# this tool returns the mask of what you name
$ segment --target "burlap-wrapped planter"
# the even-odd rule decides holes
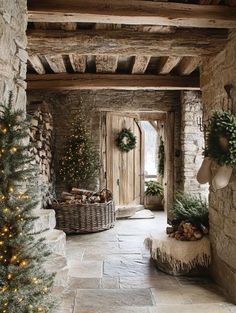
[[[56,228],[62,230],[67,234],[86,233],[90,233],[97,232],[109,229],[114,227],[116,218],[115,213],[115,207],[113,201],[110,201],[106,203],[80,204],[57,203],[52,206],[56,213]]]
[[[155,264],[158,269],[168,274],[176,276],[195,276],[204,275],[208,274],[208,270],[211,262],[211,252],[209,238],[205,236],[201,240],[195,241],[179,241],[173,238],[168,237],[166,234],[159,234],[154,237],[151,236],[145,240],[145,245],[150,251],[151,257]]]

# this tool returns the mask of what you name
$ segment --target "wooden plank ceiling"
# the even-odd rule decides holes
[[[225,28],[236,28],[236,8],[227,6],[235,6],[236,0],[200,0],[199,4],[193,1],[186,1],[182,3],[146,1],[140,0],[125,2],[121,1],[89,0],[55,0],[52,7],[50,0],[29,0],[28,49],[29,54],[28,67],[28,89],[74,89],[89,88],[94,89],[107,88],[128,89],[159,89],[172,90],[187,89],[199,89],[199,67],[202,58],[216,54],[224,48],[228,38],[228,32]],[[135,25],[127,20],[126,16],[134,17]],[[178,23],[173,23],[173,15],[176,11]],[[156,17],[157,7],[161,13],[163,17]],[[112,11],[113,5],[117,6],[117,11]],[[147,25],[145,21],[152,21],[152,25]],[[106,20],[102,20],[101,15],[106,16]],[[122,17],[119,24],[117,17]],[[181,19],[181,14],[187,18]],[[143,82],[139,81],[141,77],[143,77]],[[154,83],[155,74],[157,83]],[[186,78],[190,78],[188,84]],[[93,15],[94,20],[90,22]],[[121,84],[123,74],[124,80]],[[116,18],[111,20],[111,16]]]

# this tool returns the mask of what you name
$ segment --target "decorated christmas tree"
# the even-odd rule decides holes
[[[90,133],[87,128],[85,116],[80,112],[76,117],[72,125],[71,133],[70,137],[66,143],[64,156],[62,157],[61,164],[60,174],[67,186],[69,190],[73,187],[88,188],[95,183],[99,173],[100,164],[98,152],[97,152],[91,139]]]
[[[50,295],[53,282],[53,275],[48,275],[43,268],[43,264],[49,254],[44,243],[44,239],[38,239],[32,233],[35,218],[32,217],[32,211],[37,203],[36,198],[34,179],[37,175],[32,165],[32,161],[29,155],[29,148],[27,139],[29,126],[22,111],[12,111],[11,104],[4,106],[0,105],[0,216],[0,313],[36,313],[40,312],[45,313],[50,311],[53,305],[53,301]]]

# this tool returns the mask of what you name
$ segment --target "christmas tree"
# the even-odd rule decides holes
[[[65,153],[61,161],[61,165],[60,174],[63,179],[66,183],[69,190],[73,187],[86,188],[90,187],[90,184],[94,184],[98,176],[99,170],[100,165],[98,152],[97,152],[91,139],[90,133],[87,128],[85,116],[80,112],[76,117],[72,125],[71,135],[67,142],[65,146]]]
[[[45,313],[50,311],[53,305],[53,301],[50,294],[54,275],[48,275],[43,268],[43,264],[49,254],[47,250],[43,239],[36,239],[36,235],[32,235],[32,231],[35,218],[32,217],[32,211],[36,204],[36,198],[34,178],[36,173],[32,165],[32,160],[29,155],[29,147],[27,138],[29,126],[22,111],[12,111],[12,104],[4,105],[0,106],[0,214],[0,313],[36,313],[40,312]]]

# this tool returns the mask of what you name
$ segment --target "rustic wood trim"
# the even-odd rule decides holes
[[[56,55],[52,56],[50,55],[46,55],[45,58],[53,72],[56,73],[65,73],[67,71],[64,63],[63,58],[61,55]]]
[[[167,213],[167,217],[170,218],[170,210],[173,204],[174,198],[174,133],[175,117],[175,113],[173,112],[167,112],[167,117],[166,122],[164,128],[164,134],[165,140],[164,138],[165,148],[165,165],[164,186],[165,203],[164,207]]]
[[[106,129],[107,128],[106,121],[106,112],[100,112],[100,160],[101,164],[100,179],[100,189],[107,188],[107,172],[106,174],[107,168],[107,159],[106,146],[107,148],[106,137],[107,134]]]
[[[118,60],[118,55],[97,55],[96,58],[96,72],[99,73],[115,73],[117,68]]]
[[[146,112],[138,113],[139,119],[140,121],[144,120],[142,121],[165,121],[166,119],[166,113],[157,113],[150,111],[152,112]]]
[[[42,75],[32,74],[27,76],[28,86],[28,90],[68,90],[91,89],[106,89],[129,90],[200,90],[200,86],[199,77],[190,77],[170,76],[144,75],[101,74],[74,74],[62,73],[60,74],[48,74]]]
[[[161,59],[159,64],[158,67],[158,73],[161,74],[169,74],[174,67],[181,61],[181,57],[169,56],[171,57],[165,57]]]
[[[143,56],[139,55],[141,56],[136,56],[135,59],[132,70],[132,74],[143,74],[145,72],[150,60],[151,56]]]
[[[128,1],[112,0],[66,0],[68,1],[60,0],[51,1],[47,0],[28,0],[28,18],[30,22],[80,22],[101,23],[124,24],[166,25],[168,26],[187,27],[216,28],[236,28],[236,10],[223,6],[214,6],[198,5],[178,3],[143,1],[132,0]]]
[[[145,175],[144,171],[145,161],[145,137],[144,132],[141,125],[139,121],[136,121],[136,123],[140,131],[140,204],[144,204],[145,188]]]
[[[215,54],[224,49],[228,36],[228,31],[224,30],[200,29],[177,29],[175,32],[166,34],[162,33],[152,33],[122,30],[82,30],[78,32],[72,32],[53,30],[28,30],[28,51],[29,55],[39,54],[44,55],[69,54],[73,53],[95,55],[103,54],[118,55],[141,55],[164,56],[205,56]]]
[[[41,74],[45,74],[46,72],[44,67],[39,57],[40,56],[34,55],[31,56],[30,55],[28,59],[31,65],[36,72],[36,73]]]
[[[189,75],[199,66],[200,60],[199,58],[195,57],[184,57],[179,64],[177,70],[180,75]]]

